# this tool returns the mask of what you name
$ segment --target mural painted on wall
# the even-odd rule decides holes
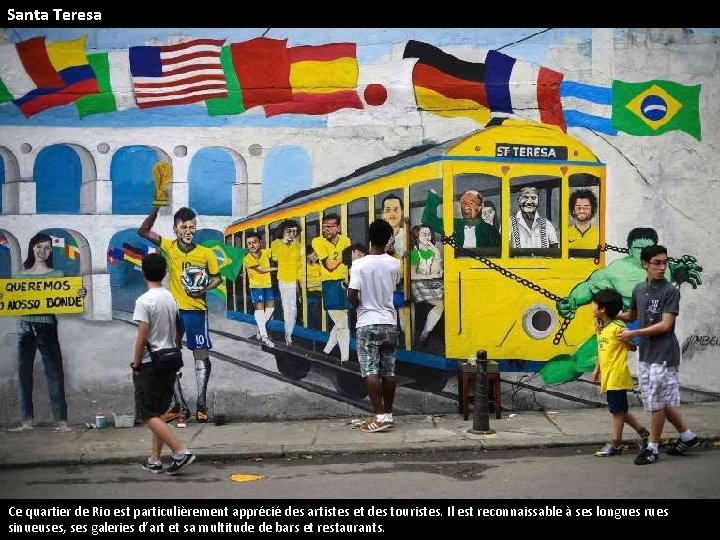
[[[27,294],[29,301],[18,321],[17,367],[20,401],[20,425],[15,431],[34,429],[33,383],[36,352],[40,352],[46,377],[55,431],[66,432],[71,430],[67,423],[68,417],[63,360],[58,337],[57,310],[46,309],[48,300],[55,300],[43,293]],[[5,280],[8,291],[15,286],[30,285],[38,287],[54,289],[56,285],[66,288],[68,295],[62,298],[82,307],[82,301],[88,291],[80,284],[60,279],[67,275],[65,271],[56,267],[53,262],[55,253],[63,259],[62,255],[73,261],[77,259],[77,248],[63,235],[50,235],[52,231],[36,233],[29,241],[26,256],[20,268],[12,272],[12,280]],[[1,315],[13,315],[12,311],[2,310]],[[0,297],[4,304],[5,292]],[[6,302],[11,302],[9,293]]]
[[[596,134],[647,136],[683,131],[700,141],[700,85],[685,85],[644,73],[640,84],[616,80],[604,86],[569,80],[571,74],[481,46],[448,47],[411,39],[396,40],[394,53],[375,65],[362,59],[362,44],[346,41],[306,44],[296,38],[164,38],[119,48],[88,49],[86,37],[63,41],[37,36],[0,46],[0,120],[19,126],[41,126],[65,114],[60,126],[120,126],[129,128],[123,144],[101,149],[101,145],[54,144],[31,152],[35,207],[25,206],[8,151],[3,147],[4,215],[58,214],[65,229],[49,229],[65,275],[84,275],[86,280],[109,279],[107,290],[89,288],[97,312],[105,299],[114,315],[131,314],[135,298],[145,291],[138,265],[145,254],[161,250],[171,261],[198,254],[197,275],[189,275],[181,263],[170,265],[170,288],[187,317],[185,328],[195,385],[179,377],[168,421],[193,416],[185,395],[195,398],[195,421],[207,421],[212,413],[211,349],[217,328],[207,324],[211,312],[254,326],[286,381],[304,381],[315,366],[330,366],[339,399],[359,400],[367,396],[363,381],[346,366],[356,364],[353,310],[346,303],[345,287],[353,256],[367,250],[367,226],[379,216],[393,225],[394,254],[402,261],[403,280],[395,294],[399,332],[398,372],[412,388],[431,393],[443,390],[454,377],[459,361],[475,356],[480,345],[506,369],[539,371],[545,385],[571,381],[593,369],[596,356],[587,292],[607,286],[617,289],[627,303],[632,284],[643,279],[628,237],[628,256],[605,265],[609,218],[620,210],[608,202],[608,168],[593,147],[573,136],[581,126]],[[382,135],[364,130],[360,117],[403,131],[418,112],[435,122],[473,121],[480,131],[437,144],[430,136],[413,148],[388,137],[382,161],[367,160],[356,172],[316,181],[319,162],[334,162],[340,171],[356,147]],[[228,131],[226,144],[207,131],[193,132],[194,149],[132,139],[154,125],[233,126],[236,117],[280,133],[271,145],[237,143],[238,131]],[[0,277],[8,277],[17,261],[18,238],[28,239],[6,218],[0,240]],[[693,257],[677,258],[667,278],[698,287],[702,270]],[[281,131],[289,127],[336,131],[348,144],[342,148],[310,139],[317,135]],[[412,97],[408,106],[389,121],[380,112],[396,105],[398,92]],[[382,62],[389,70],[408,75],[389,82],[378,76]],[[204,279],[210,277],[199,295],[182,285]],[[700,349],[703,340],[688,338],[683,350]],[[262,210],[249,216],[241,209],[261,206]],[[73,223],[82,224],[78,234],[68,232]],[[106,176],[96,173],[96,165],[109,168]],[[187,66],[177,79],[178,61]]]
[[[284,114],[324,115],[341,110],[383,105],[388,90],[376,82],[366,85],[365,105],[358,94],[359,67],[355,43],[287,46],[287,40],[261,37],[238,43],[225,44],[225,40],[195,39],[168,46],[133,46],[124,51],[86,53],[86,35],[75,40],[48,42],[40,35],[14,44],[0,45],[0,103],[11,102],[28,118],[52,108],[75,102],[79,118],[134,107],[142,109],[204,103],[210,116],[242,114],[258,106],[267,118]],[[563,73],[492,50],[482,53],[481,61],[465,61],[430,44],[411,39],[405,46],[403,58],[417,59],[412,69],[412,84],[418,109],[449,117],[468,117],[486,126],[494,114],[512,114],[562,128],[581,126],[614,136],[620,131],[634,135],[657,135],[674,130],[684,131],[701,140],[699,113],[700,85],[690,86],[660,79],[634,83],[615,80],[609,88],[567,80]],[[608,116],[590,115],[563,104],[569,102],[585,101],[610,108]]]
[[[623,301],[623,310],[628,310],[631,304],[633,290],[636,284],[646,279],[646,271],[642,264],[640,255],[643,247],[657,245],[659,241],[657,232],[651,228],[637,228],[630,231],[627,238],[626,256],[613,262],[606,267],[595,271],[584,281],[573,287],[568,296],[557,301],[557,312],[567,320],[573,319],[578,308],[591,302],[594,294],[603,289],[612,289],[621,294]],[[583,374],[594,368],[597,362],[597,334],[593,335],[579,346],[577,351],[569,355],[564,354],[554,357],[541,369],[540,374],[546,384],[558,384],[575,380]],[[689,283],[694,289],[702,284],[701,276],[702,268],[694,257],[687,255],[672,259],[666,270],[665,278],[680,288],[683,283]],[[638,328],[636,323],[630,328]]]

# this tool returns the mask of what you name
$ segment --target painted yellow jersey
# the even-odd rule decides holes
[[[260,254],[259,257],[255,257],[252,253],[248,253],[244,259],[244,265],[248,272],[249,286],[252,288],[268,288],[272,287],[271,273],[261,273],[254,268],[259,266],[267,268],[271,267],[270,258],[271,250],[267,248],[260,250]]]
[[[633,384],[627,361],[628,349],[625,344],[618,339],[617,334],[626,326],[620,321],[614,320],[607,323],[598,336],[598,358],[600,369],[601,390],[602,394],[608,390],[629,390],[633,389]]]
[[[312,240],[312,246],[321,262],[320,266],[321,278],[322,281],[336,280],[343,280],[347,278],[347,268],[345,264],[341,264],[332,271],[328,271],[322,263],[326,258],[331,261],[341,260],[343,250],[351,245],[350,237],[342,235],[337,235],[338,241],[334,244],[322,237],[317,237]]]
[[[178,246],[177,240],[170,240],[164,237],[160,237],[160,248],[168,263],[169,283],[169,289],[176,301],[180,310],[207,310],[207,305],[204,297],[195,298],[188,295],[181,282],[181,276],[184,270],[191,266],[205,268],[210,277],[220,274],[217,259],[212,250],[203,246],[196,245],[186,253]]]
[[[321,291],[321,271],[320,269],[321,265],[317,263],[307,263],[307,291]]]
[[[271,245],[271,258],[276,261],[278,269],[277,274],[277,278],[279,282],[293,284],[297,282],[301,271],[302,257],[301,247],[299,242],[292,242],[289,246],[280,239],[275,239]]]
[[[583,233],[573,225],[568,228],[568,235],[569,249],[597,249],[599,241],[599,231],[596,226],[592,226]]]

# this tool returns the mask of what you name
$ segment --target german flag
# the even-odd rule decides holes
[[[136,266],[140,267],[144,253],[142,249],[138,248],[126,243],[123,243],[123,259],[131,263]]]
[[[521,61],[497,51],[487,51],[480,63],[461,60],[429,44],[411,40],[405,47],[404,58],[418,58],[412,76],[417,105],[422,109],[445,117],[470,117],[482,125],[486,125],[492,113],[514,114],[521,117],[566,129],[559,89],[564,78],[562,74],[548,68]]]
[[[490,111],[485,84],[486,63],[464,61],[433,46],[419,41],[411,40],[406,45],[403,58],[417,58],[418,61],[414,67],[412,77],[417,104],[421,109],[446,117],[470,117],[484,126],[490,119]]]

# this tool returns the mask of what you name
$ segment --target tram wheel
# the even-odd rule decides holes
[[[337,371],[335,374],[335,387],[338,392],[344,396],[356,400],[364,399],[368,394],[367,387],[364,379],[358,375],[356,375],[343,371]]]
[[[311,364],[310,361],[294,356],[279,352],[274,353],[278,372],[286,378],[292,380],[301,380],[308,374],[311,368]]]

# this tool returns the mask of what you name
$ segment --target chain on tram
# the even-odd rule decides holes
[[[480,262],[489,268],[531,290],[535,291],[552,301],[556,302],[566,299],[551,292],[537,284],[529,280],[518,275],[487,258],[481,256],[465,248],[457,246],[453,237],[442,235],[442,243],[451,245],[458,252],[474,259]],[[599,245],[594,260],[595,264],[599,265],[599,256],[600,252],[613,251],[620,253],[629,253],[629,249],[608,244],[604,245]],[[553,344],[558,345],[562,339],[564,333],[572,320],[572,317],[568,318],[563,317],[561,324],[553,339]],[[677,259],[668,258],[674,263]]]

